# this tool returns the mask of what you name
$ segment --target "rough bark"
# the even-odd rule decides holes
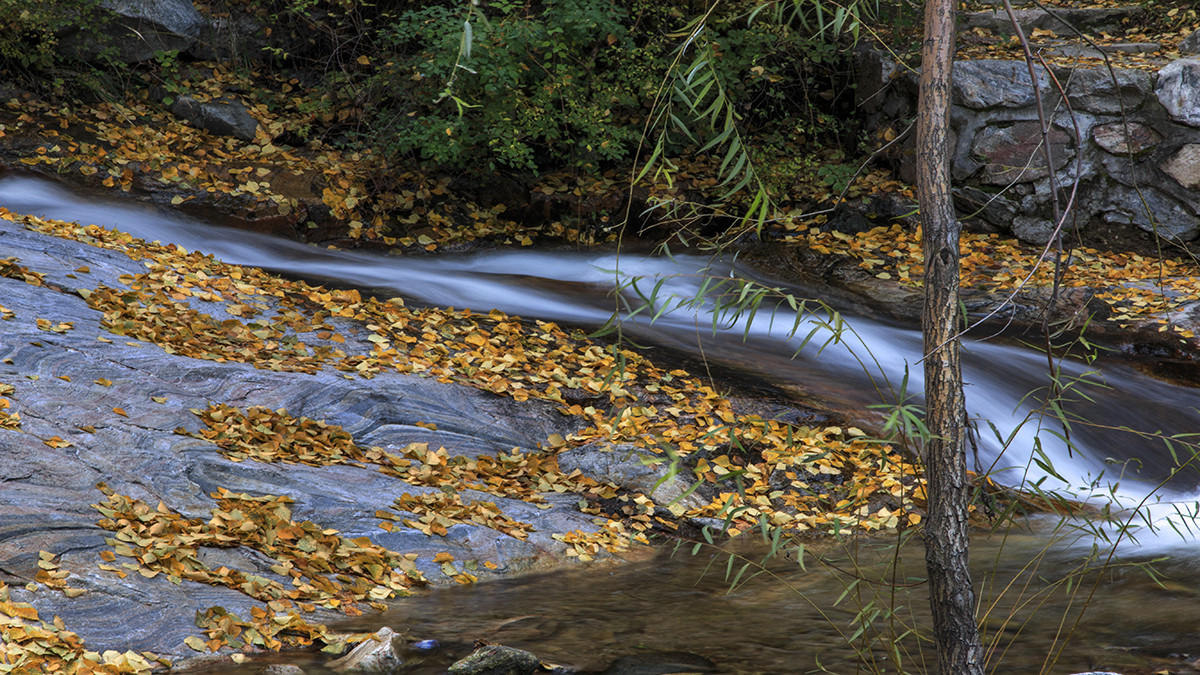
[[[924,528],[928,582],[940,673],[947,675],[982,675],[982,650],[974,613],[974,595],[968,568],[967,506],[969,497],[965,455],[966,420],[958,342],[959,239],[960,227],[951,204],[948,141],[951,71],[954,37],[954,0],[927,0],[917,127],[917,180],[926,270],[923,318],[924,364],[928,428],[931,435],[927,448],[928,510]]]

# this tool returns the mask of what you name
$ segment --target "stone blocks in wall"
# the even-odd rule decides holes
[[[1159,71],[1155,92],[1159,101],[1175,121],[1200,128],[1200,59],[1181,59],[1173,62]]]
[[[1044,243],[1053,235],[1052,177],[1060,206],[1072,205],[1066,226],[1079,228],[1086,237],[1089,226],[1109,232],[1124,226],[1186,243],[1200,235],[1200,59],[1179,59],[1155,71],[1101,68],[1034,68],[1032,80],[1026,63],[1018,61],[959,61],[953,66],[951,162],[955,201],[962,217],[975,220],[987,229],[1006,232],[1031,243]],[[865,49],[859,52],[859,106],[870,129],[908,129],[916,114],[918,71],[897,67],[886,54]],[[890,156],[903,180],[914,180],[911,134]],[[1040,97],[1049,122],[1045,135],[1039,122],[1035,95]],[[1054,82],[1059,82],[1067,94],[1064,102]],[[1044,146],[1049,140],[1049,162]]]

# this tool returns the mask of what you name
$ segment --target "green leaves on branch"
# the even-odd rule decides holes
[[[738,81],[747,70],[765,72],[765,67],[754,63],[770,61],[770,51],[739,57],[730,55],[730,43],[751,43],[754,27],[775,38],[775,47],[813,39],[833,42],[845,34],[857,40],[860,27],[877,0],[855,0],[846,6],[827,0],[775,0],[758,3],[745,17],[746,31],[735,31],[714,17],[715,4],[672,36],[682,40],[663,88],[670,92],[655,99],[648,129],[654,139],[635,179],[641,180],[650,175],[671,184],[674,167],[668,156],[686,142],[696,153],[720,159],[715,178],[720,192],[713,203],[703,206],[717,213],[725,211],[725,206],[739,199],[739,225],[730,234],[735,236],[749,229],[759,230],[773,214],[774,205],[770,188],[759,172],[751,152],[752,142],[740,108],[747,111],[745,86]],[[664,202],[658,205],[667,211],[666,219],[682,219],[699,214],[696,205]]]
[[[880,0],[855,0],[845,3],[828,0],[774,0],[759,4],[750,14],[750,22],[754,21],[760,17],[777,25],[790,25],[826,40],[836,40],[843,36],[848,36],[857,43],[865,20],[880,16]]]
[[[370,86],[379,116],[372,139],[397,155],[414,156],[451,168],[492,170],[501,167],[536,171],[562,164],[596,168],[601,161],[623,159],[636,139],[636,129],[616,117],[636,107],[643,78],[638,72],[647,56],[630,35],[625,4],[591,0],[548,0],[532,8],[516,2],[435,3],[389,15],[379,41],[391,62],[373,77]]]

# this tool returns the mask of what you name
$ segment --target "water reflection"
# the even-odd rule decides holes
[[[746,578],[732,591],[724,558],[703,552],[693,558],[689,548],[648,561],[614,566],[597,566],[424,592],[398,602],[384,615],[367,617],[339,628],[368,631],[386,624],[417,639],[436,638],[445,647],[408,672],[438,674],[452,661],[470,652],[477,639],[530,650],[548,662],[573,665],[585,672],[639,674],[679,672],[750,673],[861,672],[864,658],[882,672],[899,672],[884,643],[913,626],[929,626],[921,549],[912,543],[897,550],[894,539],[860,541],[853,552],[827,545],[807,551],[804,567],[789,559],[770,564],[770,573]],[[1185,654],[1200,651],[1200,608],[1194,584],[1197,562],[1176,561],[1159,565],[1159,583],[1131,565],[1093,572],[1073,548],[1055,545],[1055,536],[1044,531],[978,538],[973,544],[973,574],[979,589],[990,672],[1003,674],[1064,673],[1103,670],[1131,673],[1184,668]],[[935,656],[926,638],[910,635],[899,641],[897,651],[907,672],[935,672]],[[856,629],[855,616],[870,603],[896,608],[894,620],[881,616],[865,634],[874,640],[850,640]],[[741,553],[756,560],[762,551],[741,546]],[[311,672],[320,672],[320,660],[304,665]]]

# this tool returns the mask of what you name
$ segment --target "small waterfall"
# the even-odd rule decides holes
[[[413,258],[331,250],[243,231],[215,227],[164,209],[78,194],[45,180],[19,175],[0,179],[0,205],[13,212],[114,227],[146,240],[167,242],[213,254],[221,260],[320,281],[326,280],[394,293],[426,304],[514,314],[594,327],[605,323],[618,308],[634,315],[624,325],[642,341],[699,354],[744,371],[799,390],[824,390],[857,406],[892,401],[905,378],[908,392],[922,391],[920,332],[860,317],[843,317],[847,329],[835,334],[833,317],[819,310],[798,320],[788,305],[766,301],[752,322],[744,315],[713,314],[721,294],[737,287],[731,280],[754,279],[800,298],[813,297],[808,290],[767,279],[734,263],[681,254],[670,258],[629,255],[520,251],[428,258]],[[1068,412],[1105,426],[1075,424],[1069,434],[1074,447],[1067,446],[1062,425],[1038,410],[1047,381],[1047,357],[1029,349],[968,339],[963,341],[968,410],[980,428],[974,465],[1008,485],[1033,484],[1130,509],[1146,499],[1155,501],[1151,518],[1171,516],[1173,524],[1163,529],[1192,531],[1200,474],[1194,468],[1168,481],[1176,461],[1163,442],[1116,430],[1125,427],[1148,433],[1184,433],[1200,429],[1200,393],[1154,380],[1118,364],[1060,362],[1058,380],[1079,383]],[[1179,543],[1177,535],[1140,536],[1141,545]],[[704,301],[685,302],[700,295]]]

